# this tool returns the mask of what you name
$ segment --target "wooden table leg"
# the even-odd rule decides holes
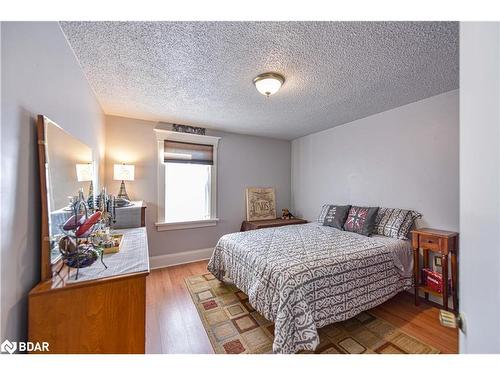
[[[442,268],[443,288],[443,305],[445,310],[448,310],[448,255],[444,253],[441,257],[442,261]]]
[[[423,249],[423,268],[429,268],[429,252],[427,249]],[[425,300],[428,301],[429,299],[429,294],[428,292],[424,292]]]
[[[414,256],[414,276],[413,274],[414,280],[414,299],[415,305],[419,305],[419,250],[418,248],[414,248],[413,252]]]
[[[457,287],[458,283],[457,276],[458,276],[457,269],[457,255],[453,253],[451,255],[451,268],[452,288],[453,308],[457,313],[458,311],[458,300]]]

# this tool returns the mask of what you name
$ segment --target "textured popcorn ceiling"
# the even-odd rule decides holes
[[[290,139],[345,123],[457,88],[459,72],[458,53],[458,23],[446,22],[164,22],[62,22],[61,25],[106,113],[136,118],[185,124],[242,133]],[[272,70],[283,75],[287,81],[278,93],[268,99],[257,92],[252,82],[255,75]]]

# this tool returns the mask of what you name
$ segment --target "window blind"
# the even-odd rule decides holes
[[[167,140],[164,141],[164,163],[196,164],[213,165],[213,145],[199,144]]]

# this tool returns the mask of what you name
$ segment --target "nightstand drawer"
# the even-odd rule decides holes
[[[439,238],[437,236],[425,235],[420,235],[419,238],[419,246],[420,248],[424,248],[429,250],[438,251],[440,250],[439,242]]]

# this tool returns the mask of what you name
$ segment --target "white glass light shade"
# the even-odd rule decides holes
[[[284,82],[284,77],[276,73],[265,73],[258,76],[254,79],[254,83],[258,91],[262,94],[269,97],[271,95],[275,94],[280,89]]]
[[[114,164],[114,175],[113,179],[116,180],[129,181],[133,181],[134,179],[134,169],[135,169],[134,165],[124,164]]]
[[[91,163],[86,163],[84,164],[76,164],[76,170],[77,178],[78,182],[92,181],[93,177],[93,164]]]

